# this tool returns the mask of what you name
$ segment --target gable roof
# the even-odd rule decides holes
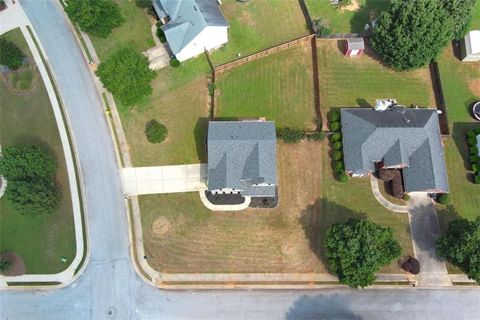
[[[174,54],[177,54],[208,26],[219,26],[228,27],[228,24],[215,0],[154,0],[154,6],[157,10],[157,14],[161,15],[161,18],[169,16],[171,21],[162,27],[171,49]]]
[[[274,122],[268,121],[209,121],[207,142],[208,148],[208,190],[214,190],[226,188],[240,190],[244,196],[275,196],[276,180],[276,139]]]
[[[416,191],[437,190],[448,192],[448,185],[443,150],[441,143],[438,116],[435,109],[416,109],[396,106],[384,111],[376,111],[370,108],[342,108],[341,113],[344,153],[344,159],[346,170],[355,174],[363,174],[375,171],[375,162],[384,161],[384,166],[404,165],[403,173],[406,192]]]
[[[473,31],[469,31],[465,37],[465,39],[466,51],[467,55],[480,53],[480,30],[471,30]]]
[[[352,50],[364,49],[364,42],[363,38],[347,38],[347,40],[348,48]]]

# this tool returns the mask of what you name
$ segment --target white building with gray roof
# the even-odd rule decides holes
[[[207,138],[208,160],[208,190],[214,194],[238,193],[243,196],[258,197],[275,197],[277,184],[276,141],[275,124],[271,121],[209,121]]]
[[[437,109],[426,109],[408,108],[401,106],[394,106],[384,111],[377,111],[371,108],[341,108],[341,116],[345,169],[353,176],[360,176],[374,172],[379,169],[402,169],[403,183],[406,192],[420,192],[443,193],[448,192],[448,183],[438,117]]]
[[[202,53],[206,50],[210,51],[219,47],[228,42],[228,24],[221,11],[216,0],[153,0],[153,6],[160,19],[165,23],[162,27],[171,51],[180,62],[196,56]]]

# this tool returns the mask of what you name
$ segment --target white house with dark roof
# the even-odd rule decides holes
[[[165,24],[161,27],[165,34],[167,41],[172,52],[179,61],[183,61],[196,56],[202,53],[206,50],[209,51],[220,47],[224,44],[228,42],[228,24],[219,8],[217,0],[153,0],[153,6],[158,16]]]
[[[408,108],[401,106],[394,106],[382,111],[377,111],[372,108],[341,108],[341,116],[344,162],[346,171],[353,176],[360,176],[374,172],[381,169],[401,169],[404,189],[407,192],[417,192],[448,193],[448,183],[437,110],[424,108]]]
[[[207,140],[208,162],[208,190],[214,194],[237,194],[250,197],[275,197],[277,184],[276,143],[275,124],[271,121],[264,121],[257,120],[253,121],[209,121]]]

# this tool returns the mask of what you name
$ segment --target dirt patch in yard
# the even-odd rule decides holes
[[[358,11],[360,9],[360,5],[359,5],[358,1],[354,0],[352,0],[350,5],[345,6],[341,6],[340,9],[343,11]]]
[[[471,81],[469,84],[469,88],[473,93],[474,95],[479,96],[480,96],[480,79],[478,79]]]
[[[164,238],[172,234],[173,232],[172,224],[170,222],[166,217],[159,217],[152,225],[152,229],[151,231],[154,236],[158,238]]]

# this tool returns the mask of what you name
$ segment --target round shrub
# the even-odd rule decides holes
[[[344,182],[348,181],[348,175],[345,173],[339,173],[341,174],[337,174],[337,179],[338,181],[343,183]]]
[[[480,157],[477,155],[470,155],[470,162],[473,163],[478,163],[478,162],[480,159]]]
[[[478,155],[478,148],[475,146],[471,147],[470,148],[470,154],[473,155]]]
[[[472,171],[475,173],[479,173],[480,171],[480,166],[476,163],[472,163]]]
[[[477,142],[477,141],[476,137],[468,137],[467,140],[468,145],[471,146],[476,146]]]
[[[330,135],[330,141],[333,143],[339,141],[343,140],[342,139],[342,134],[339,132],[337,132]]]
[[[332,159],[338,161],[338,160],[342,160],[343,159],[343,155],[342,151],[338,150],[337,150],[332,153]]]
[[[155,120],[150,120],[146,125],[145,130],[145,134],[147,138],[147,140],[151,143],[159,143],[163,142],[166,138],[168,133],[167,127],[161,123]]]
[[[410,198],[410,196],[406,193],[405,193],[402,198],[404,201],[408,201]]]
[[[343,161],[334,161],[333,167],[335,172],[338,173],[343,173],[345,169]]]
[[[285,127],[283,128],[277,128],[276,133],[277,137],[281,139],[286,143],[293,144],[297,143],[301,141],[304,135],[303,131],[301,129]]]
[[[4,39],[0,39],[0,64],[5,65],[9,68],[14,70],[18,69],[22,65],[23,61],[23,55],[20,49],[13,43],[9,41]]]
[[[329,123],[330,130],[336,132],[340,131],[341,127],[341,123],[336,121],[332,122]]]
[[[174,68],[176,68],[180,66],[180,61],[176,58],[172,58],[170,61],[170,66]]]
[[[327,118],[329,122],[336,122],[340,121],[340,112],[338,111],[332,111],[328,113]]]
[[[443,194],[437,197],[437,202],[441,204],[448,204],[449,202],[449,198],[448,194]]]
[[[479,135],[480,133],[480,127],[479,127],[475,129],[474,130],[475,135]]]
[[[342,150],[343,144],[341,141],[337,141],[335,142],[334,142],[332,146],[334,150]]]
[[[476,174],[478,175],[475,175],[474,180],[475,184],[480,184],[480,174]]]
[[[466,134],[467,138],[476,138],[476,135],[474,130],[468,130]]]

